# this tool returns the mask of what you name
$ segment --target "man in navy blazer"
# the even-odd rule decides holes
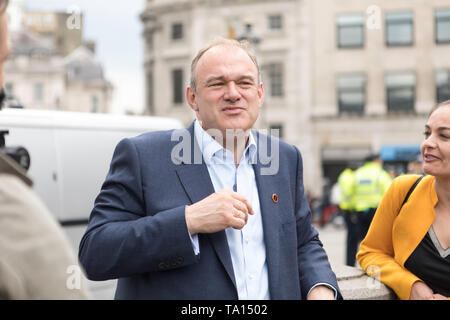
[[[196,113],[197,119],[188,129],[152,132],[121,141],[116,147],[108,174],[95,203],[86,232],[80,243],[79,257],[88,277],[93,280],[119,279],[115,299],[330,299],[341,298],[335,276],[330,267],[326,253],[311,222],[311,215],[304,193],[301,155],[297,148],[251,129],[257,118],[264,98],[264,93],[256,60],[246,46],[235,41],[222,39],[201,50],[192,62],[191,83],[186,92],[187,102]],[[232,165],[218,164],[221,160],[218,153],[225,158],[231,155]]]

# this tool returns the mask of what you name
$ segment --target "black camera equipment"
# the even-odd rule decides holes
[[[28,170],[30,166],[30,160],[31,162],[30,156],[28,152],[25,148],[20,146],[16,146],[6,147],[5,142],[5,135],[9,134],[9,130],[0,130],[0,152],[1,152],[7,155],[17,162],[20,166],[26,170]]]
[[[0,110],[2,109],[4,100],[5,100],[6,96],[4,89],[0,89]]]

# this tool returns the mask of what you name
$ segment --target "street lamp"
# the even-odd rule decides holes
[[[253,46],[257,46],[261,41],[261,39],[253,32],[251,23],[246,23],[244,32],[236,39],[239,41],[244,41],[244,40],[248,42]]]

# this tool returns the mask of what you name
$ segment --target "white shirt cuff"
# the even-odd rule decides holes
[[[197,255],[199,254],[199,245],[198,234],[193,235],[193,236],[189,234],[191,242],[193,247],[193,250],[196,256]]]
[[[307,297],[308,297],[311,291],[311,290],[320,285],[326,286],[327,287],[333,290],[335,295],[335,300],[337,300],[337,291],[334,287],[327,283],[318,283],[314,285],[308,292]]]

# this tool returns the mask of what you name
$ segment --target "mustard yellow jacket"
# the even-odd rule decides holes
[[[418,184],[406,203],[399,212],[402,203],[408,191],[419,175],[404,175],[395,179],[382,200],[375,215],[365,239],[361,243],[357,258],[360,265],[370,276],[374,276],[393,290],[400,299],[409,299],[412,285],[415,281],[421,280],[404,267],[405,262],[427,233],[435,218],[434,208],[438,201],[437,195],[434,188],[434,176],[427,176]]]

